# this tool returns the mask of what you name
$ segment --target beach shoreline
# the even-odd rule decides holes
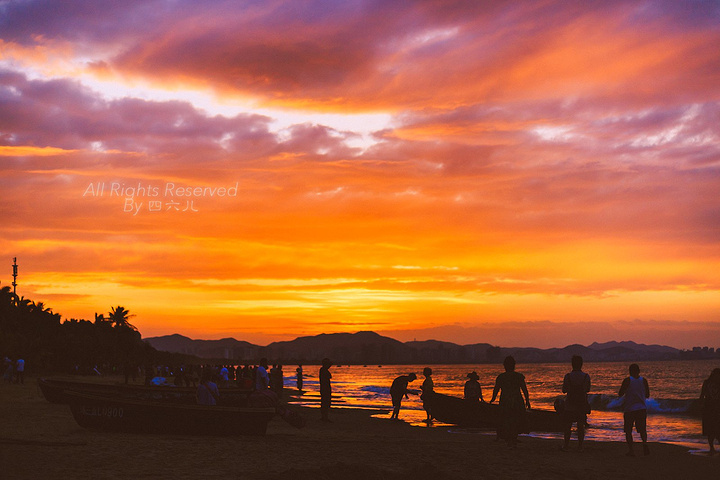
[[[720,455],[713,457],[690,453],[688,449],[677,445],[650,443],[651,455],[632,458],[625,457],[625,442],[586,442],[584,452],[578,452],[574,437],[570,452],[561,452],[559,440],[522,436],[518,449],[511,449],[488,434],[443,427],[418,427],[384,418],[378,410],[344,408],[331,410],[332,423],[321,422],[318,408],[294,407],[308,420],[304,429],[296,429],[276,417],[268,425],[267,435],[260,437],[209,437],[127,434],[85,430],[76,424],[67,405],[50,404],[41,395],[34,377],[28,377],[24,385],[1,384],[0,389],[0,461],[3,479],[60,478],[233,478],[262,480],[403,478],[454,479],[487,478],[549,478],[618,479],[684,478],[689,475],[716,475],[720,465]]]

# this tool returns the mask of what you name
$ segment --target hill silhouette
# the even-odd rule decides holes
[[[618,342],[596,343],[586,346],[576,344],[560,348],[543,349],[528,347],[500,347],[485,343],[464,345],[434,340],[403,342],[368,331],[354,333],[335,333],[299,337],[290,341],[274,342],[265,346],[256,345],[231,338],[216,340],[196,340],[177,334],[143,339],[157,350],[194,355],[209,359],[226,359],[241,363],[253,363],[263,356],[272,362],[287,363],[319,363],[325,356],[340,364],[416,364],[499,363],[506,355],[513,355],[519,363],[545,363],[568,362],[574,354],[582,355],[586,362],[603,361],[627,361],[672,360],[680,358],[680,350],[667,346],[638,344],[634,342]]]

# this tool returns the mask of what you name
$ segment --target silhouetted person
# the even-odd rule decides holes
[[[279,399],[282,398],[283,389],[284,383],[284,376],[281,363],[272,367],[270,374],[270,387],[277,395]]]
[[[267,370],[268,366],[267,359],[263,357],[260,361],[258,365],[255,370],[255,389],[261,391],[267,390],[269,386],[269,376]]]
[[[634,425],[636,430],[640,434],[642,441],[644,454],[647,455],[650,453],[647,443],[647,413],[646,400],[650,395],[649,385],[646,379],[640,376],[640,367],[636,364],[631,364],[629,368],[630,377],[625,378],[619,390],[619,396],[624,396],[623,408],[624,412],[624,428],[628,450],[627,456],[634,456],[632,430]]]
[[[3,378],[6,383],[13,383],[14,379],[15,370],[15,364],[13,360],[9,357],[5,357],[5,369]]]
[[[298,391],[302,391],[303,385],[303,370],[302,365],[298,365],[296,369],[296,379],[297,387]]]
[[[212,381],[212,377],[209,371],[205,371],[197,388],[196,398],[199,405],[205,405],[212,406],[216,405],[219,398],[219,392],[217,384]]]
[[[500,395],[499,404],[501,408],[501,414],[502,418],[501,427],[498,431],[498,438],[504,438],[510,447],[516,447],[518,434],[525,419],[525,408],[530,408],[529,396],[524,375],[515,371],[516,362],[512,356],[507,356],[503,363],[505,372],[498,375],[495,384],[492,397],[490,403],[494,402],[499,391]],[[525,399],[523,404],[523,394]]]
[[[276,382],[277,364],[273,364],[273,366],[268,370],[269,386],[270,390],[275,390],[276,386]]]
[[[239,372],[237,383],[238,387],[242,389],[250,389],[254,388],[253,374],[251,370],[249,365],[245,365]]]
[[[321,420],[327,422],[332,422],[328,417],[331,404],[331,381],[332,376],[329,369],[332,365],[331,361],[327,358],[322,359],[322,366],[319,371],[319,378],[321,401]]]
[[[222,386],[227,386],[227,385],[229,381],[229,369],[225,366],[224,365],[220,368],[219,373],[219,380],[222,384]]]
[[[700,399],[703,401],[702,428],[702,432],[707,438],[709,446],[709,454],[713,456],[716,452],[714,445],[715,440],[720,441],[720,368],[714,368],[708,379],[703,382]]]
[[[479,382],[479,375],[474,371],[467,375],[468,380],[466,382],[464,386],[464,398],[469,401],[473,403],[481,402],[485,402],[482,395],[482,390],[481,386]]]
[[[399,413],[403,396],[408,399],[408,384],[416,379],[417,377],[415,373],[411,373],[407,375],[402,375],[395,378],[390,388],[390,392],[393,408],[393,412],[390,419],[399,419]]]
[[[151,385],[152,379],[154,376],[154,368],[152,364],[146,364],[145,369],[145,377],[144,384],[147,386]]]
[[[586,373],[582,371],[583,361],[582,357],[578,355],[574,355],[571,360],[572,367],[572,371],[566,374],[563,381],[562,392],[566,394],[562,415],[564,424],[564,444],[561,450],[568,451],[570,443],[572,424],[576,423],[577,427],[578,447],[581,452],[585,434],[585,426],[587,422],[587,415],[590,411],[589,404],[587,400],[587,394],[590,390],[591,386],[590,376]]]
[[[15,367],[16,374],[15,383],[25,384],[24,383],[24,379],[25,363],[24,359],[20,358],[16,361],[16,369]]]
[[[427,418],[426,416],[425,422],[429,424],[433,420],[431,404],[432,402],[432,397],[434,394],[434,382],[432,378],[432,369],[429,367],[425,367],[423,370],[423,374],[425,378],[422,384],[421,389],[422,391],[421,398],[423,402],[423,407],[426,412]]]

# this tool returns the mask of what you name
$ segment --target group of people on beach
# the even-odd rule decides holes
[[[587,399],[587,395],[591,387],[590,375],[582,371],[583,361],[582,356],[576,355],[571,358],[572,371],[565,375],[561,391],[567,395],[562,401],[557,403],[556,408],[563,418],[564,426],[564,443],[562,447],[562,451],[568,451],[570,445],[572,425],[576,423],[576,432],[578,440],[578,449],[582,452],[587,420],[587,415],[591,413],[591,407]],[[650,451],[647,441],[647,406],[646,401],[650,396],[649,384],[646,378],[640,376],[640,366],[634,363],[629,366],[629,376],[624,379],[619,389],[618,396],[623,398],[623,406],[624,430],[628,451],[626,455],[631,456],[635,455],[633,447],[633,427],[640,436],[644,455],[649,455]]]
[[[25,361],[21,357],[14,360],[6,356],[3,362],[3,381],[6,383],[24,384]]]
[[[530,408],[530,398],[524,375],[515,371],[516,361],[512,356],[507,356],[503,363],[505,371],[496,378],[490,403],[494,403],[499,393],[500,421],[497,431],[497,438],[506,440],[509,446],[516,447],[519,433],[529,433],[525,414]],[[588,414],[592,411],[587,397],[591,387],[590,375],[582,370],[583,358],[576,354],[571,360],[572,370],[563,377],[562,392],[566,395],[555,403],[555,409],[562,418],[564,441],[561,450],[569,451],[573,424],[575,424],[578,443],[578,449],[582,451]],[[627,456],[634,456],[633,428],[641,436],[643,455],[648,455],[650,451],[647,440],[647,400],[650,396],[650,388],[647,379],[641,376],[639,364],[634,363],[629,366],[629,375],[623,380],[617,395],[622,398],[625,440],[628,447]],[[714,441],[720,442],[720,368],[715,368],[703,384],[700,398],[703,402],[702,430],[708,441],[711,456],[715,454]],[[393,406],[392,419],[398,420],[403,397],[408,398],[408,384],[418,378],[414,373],[397,377],[393,382],[390,391]],[[464,388],[465,401],[475,403],[485,403],[477,372],[470,372]],[[422,388],[423,407],[427,413],[426,423],[433,419],[430,399],[433,393],[432,370],[427,366],[422,373],[426,376]]]
[[[503,363],[505,371],[497,376],[489,404],[494,403],[499,396],[500,420],[497,432],[497,439],[504,439],[510,447],[515,447],[519,433],[529,433],[526,415],[531,406],[529,394],[524,375],[515,371],[516,361],[512,356],[507,356]],[[561,390],[564,396],[556,401],[555,406],[563,425],[564,440],[561,450],[569,451],[573,424],[576,426],[578,449],[582,451],[587,423],[587,416],[592,410],[587,396],[591,389],[590,375],[583,371],[583,358],[576,354],[571,360],[572,370],[564,376]],[[617,395],[622,398],[625,439],[628,447],[627,456],[634,456],[633,429],[640,435],[644,456],[650,453],[647,434],[647,400],[650,396],[650,387],[646,378],[641,376],[639,364],[634,363],[629,366],[629,374],[622,382]],[[700,397],[704,404],[702,422],[703,435],[707,437],[711,456],[715,453],[714,441],[720,442],[720,368],[716,368],[704,382]],[[237,369],[238,384],[252,381],[251,386],[257,391],[263,392],[272,391],[279,399],[283,389],[282,365],[269,370],[267,359],[262,358],[257,366]],[[232,381],[224,367],[218,371],[205,368],[197,392],[198,404],[215,405],[218,397],[217,378],[225,382]],[[324,358],[318,374],[319,384],[321,421],[331,422],[329,415],[331,403],[331,360]],[[415,373],[395,377],[390,388],[393,410],[390,418],[398,421],[403,398],[409,398],[409,384],[418,379]],[[420,396],[426,415],[425,423],[431,424],[433,420],[432,398],[435,393],[432,368],[424,367]],[[464,387],[464,400],[471,403],[485,403],[478,374],[474,371],[468,374]],[[297,389],[302,391],[303,373],[302,364],[296,369]]]
[[[197,403],[204,405],[216,405],[219,394],[219,386],[227,387],[234,384],[243,389],[259,391],[272,391],[277,399],[282,399],[284,379],[282,365],[275,363],[271,369],[266,358],[262,358],[257,366],[246,365],[242,367],[214,366],[207,365],[202,368],[200,374],[200,381],[197,388]],[[301,375],[302,367],[298,366],[298,375]],[[303,384],[299,376],[298,385]]]
[[[411,374],[398,376],[393,382],[390,388],[390,392],[393,408],[391,419],[399,420],[399,413],[403,397],[408,398],[408,387],[409,383],[417,379],[416,373],[409,373]],[[421,394],[420,396],[423,401],[423,407],[426,412],[426,417],[425,422],[429,424],[433,419],[431,411],[430,398],[434,392],[434,382],[432,378],[432,369],[426,366],[423,371],[424,380],[421,387]]]

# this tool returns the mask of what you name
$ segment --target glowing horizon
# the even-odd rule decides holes
[[[0,3],[0,180],[5,191],[0,256],[8,261],[0,285],[10,285],[12,257],[20,263],[19,294],[48,305],[65,318],[86,318],[120,304],[136,315],[133,322],[145,336],[179,333],[198,338],[234,337],[258,343],[324,333],[372,330],[401,339],[424,338],[473,343],[489,338],[506,346],[518,340],[540,346],[611,340],[720,347],[720,59],[720,9],[715,2],[621,1],[594,5],[553,2],[432,3],[308,2],[131,2],[104,6],[50,4],[38,1]]]

